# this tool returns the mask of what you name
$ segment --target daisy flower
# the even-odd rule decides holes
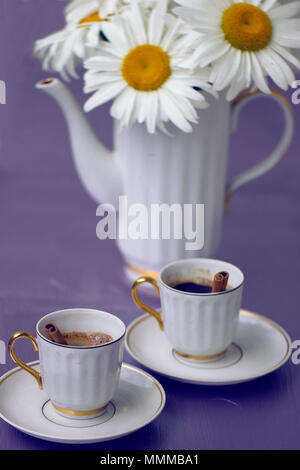
[[[229,87],[226,99],[231,100],[243,90],[250,87],[252,83],[264,93],[271,93],[266,79],[267,75],[281,88],[285,90],[295,79],[290,63],[300,70],[300,61],[290,52],[290,48],[300,48],[300,19],[293,18],[300,10],[300,2],[296,1],[282,5],[276,0],[175,0],[182,7],[177,7],[174,11],[183,18],[201,34],[190,61],[188,65],[204,67],[211,63],[212,69],[210,79],[218,91]]]
[[[103,31],[109,42],[104,42],[98,54],[85,62],[86,71],[85,78],[85,93],[95,92],[85,104],[84,108],[87,112],[113,99],[111,110],[112,117],[120,120],[122,127],[127,127],[136,122],[146,124],[149,133],[154,133],[157,127],[165,130],[164,123],[170,121],[184,132],[192,132],[191,123],[196,123],[198,119],[196,108],[204,108],[209,106],[202,93],[195,90],[195,86],[208,91],[212,89],[208,83],[209,71],[206,67],[200,71],[185,70],[180,64],[190,50],[194,39],[194,33],[190,34],[182,33],[186,27],[183,21],[177,18],[169,16],[167,26],[166,21],[167,0],[159,0],[149,16],[144,17],[137,2],[132,2],[131,8],[125,11],[103,26]]]
[[[113,13],[121,2],[118,0],[71,0],[64,10],[66,25],[63,29],[35,42],[34,52],[36,56],[42,61],[43,69],[60,73],[65,80],[68,80],[70,76],[77,79],[76,66],[92,54],[93,47],[97,47],[102,26],[106,19]]]

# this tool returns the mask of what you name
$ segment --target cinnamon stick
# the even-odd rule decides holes
[[[48,323],[44,326],[44,330],[49,340],[50,340],[58,344],[66,345],[68,344],[56,324],[52,323]]]
[[[223,271],[216,274],[213,281],[212,290],[213,293],[226,291],[227,286],[229,277],[229,273],[224,271]]]

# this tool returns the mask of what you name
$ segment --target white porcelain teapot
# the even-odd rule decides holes
[[[37,88],[52,96],[60,106],[67,121],[76,168],[81,181],[88,192],[97,203],[107,203],[119,208],[119,196],[126,196],[128,208],[136,204],[148,208],[151,213],[151,205],[184,207],[188,205],[204,205],[204,247],[187,249],[187,238],[175,236],[168,239],[153,237],[121,237],[117,241],[124,258],[128,272],[133,280],[139,275],[155,274],[167,263],[180,259],[192,257],[213,257],[220,240],[225,202],[234,191],[246,183],[264,174],[276,165],[286,152],[292,139],[294,130],[293,116],[290,105],[283,95],[275,91],[270,95],[246,92],[239,97],[233,105],[227,102],[222,94],[219,99],[210,98],[210,107],[200,112],[200,121],[191,134],[187,134],[175,129],[170,136],[159,132],[153,136],[148,133],[145,126],[137,124],[128,130],[120,131],[116,121],[114,135],[114,152],[108,151],[95,136],[83,112],[67,88],[59,79],[51,78],[38,83]],[[244,172],[227,184],[227,162],[230,134],[236,122],[240,109],[250,100],[269,97],[279,104],[284,114],[285,120],[284,132],[276,149],[263,161]],[[190,226],[195,226],[195,211],[191,210],[188,214]],[[157,233],[157,226],[153,232]]]

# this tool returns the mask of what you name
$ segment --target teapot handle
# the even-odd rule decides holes
[[[285,96],[276,90],[272,90],[271,95],[266,95],[257,90],[253,91],[247,91],[240,95],[233,103],[233,113],[232,117],[233,131],[236,129],[240,113],[244,106],[248,104],[249,101],[260,98],[269,98],[275,100],[280,106],[283,112],[285,120],[285,125],[283,134],[280,141],[277,146],[269,156],[261,162],[255,165],[234,178],[232,181],[227,184],[226,191],[226,208],[229,212],[229,205],[232,194],[239,188],[245,184],[265,174],[278,164],[287,152],[292,141],[294,130],[294,118],[291,105],[285,97]]]

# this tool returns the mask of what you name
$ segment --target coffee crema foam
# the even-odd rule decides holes
[[[102,332],[78,332],[72,331],[74,332],[66,332],[62,334],[68,345],[73,346],[83,346],[81,347],[97,346],[111,342],[113,339],[111,336]]]

